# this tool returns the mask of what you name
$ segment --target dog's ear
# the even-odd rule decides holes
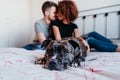
[[[68,40],[71,45],[75,48],[79,46],[79,44],[75,41],[71,39],[72,40]]]
[[[44,40],[41,46],[42,48],[43,46],[46,50],[46,48],[52,40],[53,39],[49,38],[45,40]]]

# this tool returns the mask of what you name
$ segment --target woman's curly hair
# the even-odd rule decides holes
[[[58,12],[60,12],[65,18],[68,22],[72,22],[78,17],[78,13],[79,13],[75,3],[71,0],[62,0],[64,1],[59,1],[58,4]]]

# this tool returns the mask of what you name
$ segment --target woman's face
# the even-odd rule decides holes
[[[59,20],[63,20],[64,18],[64,17],[60,11],[58,11],[57,14],[56,14]]]

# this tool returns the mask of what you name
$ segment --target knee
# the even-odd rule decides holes
[[[87,40],[88,44],[93,44],[95,41],[96,40],[92,37],[89,37]]]
[[[93,31],[89,34],[94,34],[92,35],[99,34],[95,31]]]
[[[91,36],[95,36],[93,35],[99,34],[95,31],[91,31],[93,32],[88,33],[89,38]]]

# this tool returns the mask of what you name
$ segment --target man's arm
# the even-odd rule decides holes
[[[40,34],[36,34],[37,39],[39,40],[40,44],[42,44],[45,39],[46,39],[43,33],[38,33]]]
[[[43,42],[46,38],[43,31],[43,27],[45,27],[42,22],[42,20],[40,20],[36,22],[35,25],[35,29],[36,37],[40,44],[44,43]]]

